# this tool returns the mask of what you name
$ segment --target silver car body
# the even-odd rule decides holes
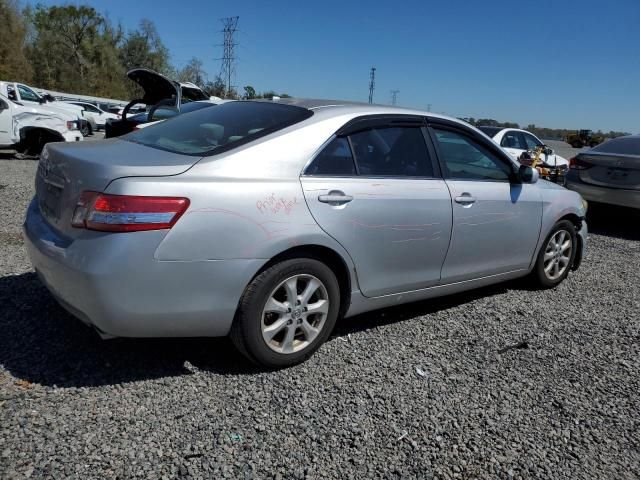
[[[448,294],[527,275],[546,236],[558,219],[568,218],[578,226],[581,252],[586,246],[585,212],[580,195],[543,180],[533,184],[408,178],[304,175],[305,168],[346,123],[358,117],[374,115],[419,116],[431,122],[449,122],[492,140],[462,122],[426,112],[390,107],[291,101],[314,112],[308,119],[220,154],[203,158],[173,153],[118,139],[67,146],[51,145],[42,157],[37,178],[37,193],[27,213],[24,229],[27,249],[36,272],[62,305],[83,321],[94,326],[104,337],[221,336],[229,332],[239,301],[248,283],[268,262],[304,248],[332,262],[343,278],[342,315],[346,317],[379,308]],[[171,229],[128,233],[108,233],[72,228],[71,216],[80,192],[86,190],[125,195],[189,197],[189,209]],[[41,206],[48,182],[61,185],[59,218],[44,215]],[[319,201],[328,194],[352,196],[349,203]],[[457,203],[457,198],[470,193],[478,199],[474,204]],[[507,154],[504,159],[518,166]],[[189,114],[166,121],[178,121]]]

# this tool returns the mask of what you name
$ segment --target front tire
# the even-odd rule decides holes
[[[240,352],[255,363],[268,368],[283,368],[303,362],[311,356],[329,336],[335,324],[338,314],[340,302],[339,284],[333,271],[320,261],[310,258],[295,258],[278,263],[261,272],[247,287],[240,302],[231,332],[231,339]]]
[[[543,288],[553,288],[562,282],[568,275],[575,258],[577,247],[577,236],[575,227],[569,220],[561,220],[555,224],[551,231],[545,240],[538,254],[532,275],[537,285]]]

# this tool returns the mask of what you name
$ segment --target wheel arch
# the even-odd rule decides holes
[[[558,219],[556,223],[564,220],[568,220],[574,225],[576,232],[577,245],[576,246],[576,252],[573,263],[570,270],[577,270],[581,263],[584,249],[583,240],[582,236],[578,234],[582,227],[582,218],[574,213],[568,213]]]
[[[43,145],[50,142],[63,141],[65,140],[62,134],[55,130],[37,126],[26,126],[21,128],[19,132],[20,138],[20,150],[26,151],[34,147],[38,147],[39,140]],[[43,141],[43,135],[46,140],[47,141]]]
[[[347,261],[335,250],[326,246],[314,244],[296,245],[295,246],[281,252],[274,256],[259,269],[251,280],[272,266],[285,260],[297,258],[311,258],[320,261],[329,267],[336,276],[339,285],[340,295],[340,303],[339,318],[343,316],[347,311],[351,301],[352,278]]]

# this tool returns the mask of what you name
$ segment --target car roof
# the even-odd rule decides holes
[[[287,97],[273,100],[266,99],[252,100],[254,101],[276,103],[301,107],[313,111],[315,116],[329,116],[327,117],[349,114],[370,115],[381,114],[418,115],[444,119],[454,121],[458,123],[467,124],[459,119],[419,109],[376,104],[346,100],[298,98]]]

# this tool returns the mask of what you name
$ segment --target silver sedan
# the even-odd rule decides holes
[[[64,308],[106,337],[230,336],[239,350],[256,363],[275,369],[304,361],[328,338],[337,319],[392,305],[450,294],[524,276],[546,289],[557,285],[579,266],[586,244],[585,205],[579,194],[539,179],[535,170],[519,165],[483,133],[457,120],[415,110],[340,102],[290,100],[234,102],[182,115],[118,139],[72,145],[49,144],[41,156],[36,179],[36,195],[27,212],[24,231],[29,256],[40,278]]]

